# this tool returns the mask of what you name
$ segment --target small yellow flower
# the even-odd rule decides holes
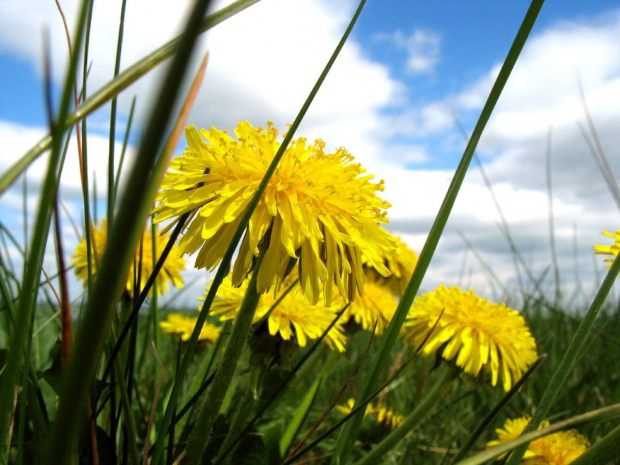
[[[376,406],[370,402],[367,406],[364,416],[374,418],[377,423],[386,425],[393,429],[394,429],[404,422],[404,416],[396,413],[390,409],[379,405]],[[349,398],[345,405],[337,406],[336,407],[339,411],[345,415],[349,414],[353,409],[355,403],[355,399]]]
[[[609,246],[601,245],[595,245],[594,248],[596,254],[611,255],[613,258],[605,258],[605,262],[611,263],[606,267],[611,269],[611,265],[614,261],[615,257],[617,257],[620,250],[620,230],[616,230],[615,234],[607,231],[602,231],[602,234],[610,238],[615,240],[615,243]]]
[[[538,439],[530,443],[521,463],[525,465],[567,465],[571,463],[585,452],[589,448],[589,443],[586,437],[580,434],[575,430],[556,432],[549,435]],[[508,419],[503,428],[495,429],[499,439],[488,442],[485,447],[489,448],[518,438],[523,432],[530,420],[530,418],[526,416],[514,420]],[[543,429],[550,425],[548,421],[543,421],[538,429]],[[506,454],[499,457],[503,458]]]
[[[157,256],[153,257],[153,241],[150,226],[147,226],[142,239],[142,251],[140,255],[140,243],[136,250],[134,260],[129,269],[126,284],[126,290],[131,298],[134,294],[134,275],[137,275],[136,266],[140,265],[140,291],[144,287],[153,270],[154,265],[168,242],[170,236],[156,234],[155,241],[156,252]],[[175,247],[173,247],[156,279],[158,295],[164,295],[169,291],[171,283],[178,288],[183,288],[183,280],[181,273],[185,268],[185,261],[180,255]],[[97,270],[97,262],[101,259],[106,248],[107,240],[107,220],[102,220],[99,226],[95,228],[92,236],[91,267],[94,276]],[[75,272],[86,288],[88,278],[88,267],[86,241],[85,237],[77,246],[70,265],[75,266]],[[152,297],[152,288],[148,295]]]
[[[366,331],[373,331],[376,323],[375,335],[381,336],[391,320],[398,305],[397,299],[390,291],[385,282],[378,280],[370,275],[365,284],[363,296],[356,296],[355,300],[351,302],[343,316],[343,321],[348,321],[352,319]]]
[[[394,240],[379,224],[388,222],[385,211],[390,205],[376,195],[383,190],[383,182],[371,183],[371,178],[345,149],[341,148],[332,153],[324,153],[325,142],[318,140],[309,145],[304,137],[290,143],[250,220],[233,267],[232,284],[238,287],[251,270],[261,242],[266,241],[266,254],[258,271],[257,291],[262,293],[281,285],[291,260],[299,260],[299,276],[303,295],[314,305],[323,291],[325,306],[331,305],[333,283],[345,299],[351,300],[357,291],[363,294],[362,252],[371,266],[384,276],[390,275],[382,257],[396,248]],[[235,130],[236,139],[217,129],[198,131],[193,125],[186,128],[187,147],[183,155],[173,160],[158,196],[161,205],[154,210],[157,222],[174,219],[187,212],[194,212],[179,243],[180,250],[187,255],[198,251],[196,268],[214,269],[221,260],[240,221],[279,147],[278,130],[269,122],[266,130],[260,127],[256,129],[248,122],[240,122]]]
[[[175,313],[173,314],[169,314],[166,321],[161,321],[159,324],[161,329],[164,334],[179,335],[182,341],[188,341],[192,334],[198,318],[189,317],[180,313]],[[199,342],[203,342],[208,346],[212,344],[218,337],[220,333],[220,328],[212,324],[205,322],[199,336]]]
[[[330,307],[326,307],[320,304],[316,305],[309,304],[303,296],[297,283],[282,299],[282,295],[294,281],[289,276],[277,297],[270,293],[261,296],[252,323],[256,323],[263,318],[281,297],[281,300],[269,315],[267,321],[269,333],[273,336],[278,335],[285,340],[295,340],[300,347],[304,347],[309,339],[317,339],[322,335],[335,318],[341,307],[335,304]],[[210,313],[214,315],[220,315],[220,319],[224,321],[234,319],[240,307],[247,288],[247,282],[240,288],[233,287],[229,276],[227,277],[218,289],[218,294],[211,307]],[[330,348],[343,352],[345,350],[346,338],[343,333],[342,324],[339,320],[327,334],[324,340]]]
[[[455,363],[466,372],[475,376],[483,369],[491,373],[492,385],[496,385],[499,377],[502,381],[504,389],[508,391],[511,387],[537,358],[535,341],[526,325],[523,317],[516,311],[503,304],[496,304],[480,298],[471,289],[466,292],[457,287],[448,288],[442,285],[433,291],[416,298],[403,327],[402,336],[414,347],[418,347],[424,340],[439,317],[443,313],[436,327],[422,348],[424,355],[438,354],[448,361],[455,359]]]

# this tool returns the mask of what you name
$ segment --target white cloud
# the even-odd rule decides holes
[[[407,53],[406,66],[407,71],[414,75],[434,73],[437,65],[440,61],[441,57],[441,35],[435,31],[417,28],[410,35],[406,35],[402,31],[398,30],[390,34],[377,34],[376,39],[380,41],[387,41],[393,44],[397,48],[403,50]]]

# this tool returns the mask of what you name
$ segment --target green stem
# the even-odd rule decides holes
[[[441,377],[424,399],[404,421],[401,425],[390,433],[387,437],[360,460],[356,465],[363,465],[379,463],[379,459],[390,450],[414,428],[431,412],[438,402],[444,395],[452,380],[457,376],[458,372],[456,368],[451,367],[443,369],[445,370]]]
[[[262,247],[261,253],[257,261],[244,298],[235,320],[230,338],[222,356],[222,360],[218,368],[214,379],[207,393],[204,401],[199,408],[198,416],[195,427],[190,436],[187,449],[186,463],[201,463],[201,459],[206,450],[214,424],[237,367],[240,356],[245,348],[248,337],[260,295],[256,289],[256,284],[258,273],[266,248]]]

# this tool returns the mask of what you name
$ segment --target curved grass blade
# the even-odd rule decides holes
[[[594,323],[620,271],[620,259],[616,259],[613,264],[572,340],[546,389],[530,422],[525,430],[526,433],[536,429],[546,417],[563,386],[578,357],[580,357],[582,348],[591,332]],[[516,465],[520,462],[527,448],[527,443],[515,450],[508,461],[508,465]]]
[[[420,256],[412,277],[392,320],[387,328],[377,355],[373,361],[373,365],[369,370],[356,400],[358,404],[371,394],[376,383],[380,367],[385,365],[412,303],[432,258],[461,186],[479,140],[526,41],[545,0],[533,0],[490,93],[447,192]],[[361,410],[355,418],[346,424],[338,440],[331,464],[338,465],[346,463],[358,434],[364,415],[365,408]]]
[[[546,428],[524,434],[516,439],[488,449],[457,463],[457,465],[482,465],[495,458],[514,449],[518,446],[526,444],[541,437],[561,431],[582,427],[620,418],[620,404],[615,404],[610,406],[573,417],[567,420],[556,423]],[[607,462],[590,462],[599,465]],[[572,462],[574,465],[578,462]]]
[[[618,426],[595,444],[582,455],[570,464],[573,465],[596,465],[612,463],[613,460],[617,460],[620,455],[620,426]]]
[[[144,221],[148,214],[158,185],[165,169],[165,159],[162,155],[163,138],[195,43],[200,32],[201,20],[209,4],[209,0],[200,0],[195,2],[176,53],[159,91],[155,109],[151,112],[143,140],[128,178],[127,186],[120,198],[118,213],[108,235],[108,247],[102,258],[95,283],[83,316],[75,347],[75,354],[64,387],[53,432],[44,463],[65,464],[71,460],[85,408],[90,385],[93,380],[112,314],[124,283],[124,274],[118,270],[127,270],[137,245]]]
[[[99,89],[89,97],[72,113],[65,118],[67,127],[73,125],[119,94],[123,90],[173,55],[178,50],[183,36],[178,36],[135,63]],[[48,134],[40,140],[32,147],[12,166],[0,177],[0,193],[4,192],[31,163],[42,153],[51,147],[52,137]],[[239,0],[206,17],[202,22],[199,32],[203,33],[250,6],[260,0]]]

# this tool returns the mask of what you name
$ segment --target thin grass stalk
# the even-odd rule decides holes
[[[81,120],[103,105],[157,66],[172,56],[179,50],[183,35],[179,35],[148,55],[139,60],[95,92],[87,99],[73,112],[68,115],[65,119],[67,126],[74,125],[77,121]],[[31,163],[42,153],[52,146],[52,135],[46,135],[30,149],[0,177],[0,193],[4,192]],[[261,0],[238,0],[203,19],[198,33],[203,33]]]
[[[620,404],[613,404],[613,405],[575,416],[569,419],[554,424],[539,430],[524,433],[516,439],[493,447],[479,453],[457,463],[457,465],[483,465],[505,453],[509,452],[521,445],[529,443],[539,438],[561,431],[583,427],[600,423],[620,418]],[[591,462],[592,465],[600,465],[606,462]],[[510,457],[514,456],[515,450]],[[576,461],[571,463],[576,465]]]
[[[115,204],[115,193],[116,195],[114,172],[115,150],[116,116],[117,108],[117,98],[115,97],[111,100],[110,121],[109,145],[108,168],[108,184],[107,215],[108,221],[112,220]],[[113,76],[116,78],[120,71],[120,64],[122,51],[126,5],[126,0],[123,0],[121,6],[115,63]]]
[[[136,103],[136,97],[134,96],[132,100],[129,112],[128,119],[125,131],[121,153],[115,177],[114,190],[114,194],[113,196],[116,200],[118,193],[118,189],[121,172],[123,167],[130,134],[132,126],[133,119]]]
[[[50,227],[54,196],[58,180],[57,174],[60,170],[62,137],[67,127],[65,123],[68,114],[79,54],[83,37],[87,2],[83,2],[80,9],[75,45],[68,64],[67,72],[56,119],[51,128],[52,138],[52,149],[35,222],[28,258],[25,264],[19,305],[9,343],[6,366],[0,386],[0,442],[0,461],[4,462],[8,461],[9,425],[11,421],[12,403],[20,370],[27,355],[24,351],[25,345],[30,338],[29,329],[37,298],[38,282]]]
[[[299,112],[289,129],[271,163],[267,169],[264,176],[246,210],[243,215],[217,270],[187,346],[179,371],[178,375],[175,379],[170,397],[170,402],[167,407],[160,427],[161,431],[166,430],[172,418],[172,405],[176,402],[180,387],[196,347],[200,332],[205,322],[211,305],[218,289],[223,280],[228,273],[228,268],[235,250],[264,191],[279,162],[311,104],[328,74],[348,37],[366,1],[362,0],[344,34]],[[162,442],[158,440],[155,445],[152,462],[158,464],[162,449]]]
[[[129,175],[127,187],[121,197],[117,216],[108,236],[108,244],[97,272],[97,278],[82,320],[74,357],[64,386],[50,447],[44,463],[65,464],[70,460],[78,431],[83,420],[83,414],[89,389],[95,374],[104,340],[108,333],[110,320],[124,284],[124,270],[128,269],[157,187],[163,174],[161,151],[164,134],[198,35],[202,18],[209,4],[209,0],[195,1],[177,52],[161,86],[156,108],[151,113],[145,132],[145,137],[138,151],[135,162]]]
[[[383,456],[397,445],[405,436],[423,420],[444,396],[450,384],[458,375],[458,369],[451,366],[446,366],[440,378],[423,400],[418,404],[411,414],[407,416],[405,420],[385,438],[360,460],[357,463],[357,465],[366,465],[379,463],[379,461]]]
[[[520,390],[525,383],[541,364],[547,356],[546,354],[538,358],[528,369],[523,375],[514,385],[509,392],[505,394],[498,404],[489,412],[470,436],[465,444],[454,457],[450,463],[455,464],[467,454],[476,441],[494,419],[513,398]]]
[[[620,271],[620,259],[615,259],[605,279],[566,351],[537,407],[532,419],[524,431],[529,432],[535,430],[546,417],[567,379],[578,358],[582,355],[582,348],[591,332],[595,321]],[[527,443],[515,450],[506,465],[518,465],[527,449]]]
[[[387,363],[390,353],[406,317],[408,311],[418,290],[435,251],[459,191],[479,140],[497,102],[543,5],[544,0],[533,0],[501,69],[483,109],[444,199],[436,219],[432,227],[408,286],[386,331],[377,354],[374,359],[356,399],[358,403],[364,400],[373,392],[373,388],[376,384],[380,368]],[[331,463],[333,465],[346,464],[360,429],[366,409],[362,409],[341,431]]]
[[[552,141],[553,127],[550,126],[547,133],[546,162],[546,179],[548,202],[548,217],[549,239],[552,266],[554,275],[555,295],[555,305],[559,304],[561,300],[561,286],[560,273],[557,256],[555,237],[554,213],[553,206],[552,173],[551,167]]]

